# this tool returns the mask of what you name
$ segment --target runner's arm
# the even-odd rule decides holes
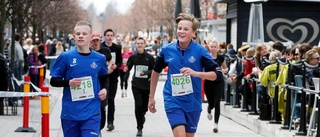
[[[69,81],[71,80],[66,80],[61,78],[53,77],[51,77],[50,82],[51,86],[58,87],[64,87],[69,86]]]

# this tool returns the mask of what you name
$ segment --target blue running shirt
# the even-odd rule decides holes
[[[86,56],[84,55],[80,55],[77,50],[70,50],[70,51],[62,53],[57,59],[55,64],[54,64],[50,74],[52,77],[61,78],[66,80],[70,80],[74,78],[79,78],[88,76],[92,76],[92,82],[94,93],[94,98],[84,100],[76,101],[72,101],[70,87],[64,87],[63,90],[62,106],[61,119],[76,120],[86,120],[89,118],[101,118],[100,109],[100,99],[98,95],[100,88],[98,77],[102,75],[106,75],[108,71],[106,64],[106,60],[105,56],[99,53],[92,50],[90,54]]]
[[[173,108],[180,108],[186,112],[189,112],[202,110],[202,101],[201,90],[202,92],[201,78],[191,76],[192,83],[193,93],[181,96],[172,96],[172,87],[171,74],[180,74],[180,69],[184,67],[188,67],[198,72],[206,71],[214,71],[217,75],[217,80],[222,80],[222,76],[221,72],[215,70],[220,67],[213,59],[209,53],[207,49],[191,40],[189,47],[184,51],[181,50],[178,45],[178,41],[165,46],[157,57],[154,70],[159,73],[168,65],[168,71],[167,80],[164,87],[163,92],[165,107],[166,110]]]

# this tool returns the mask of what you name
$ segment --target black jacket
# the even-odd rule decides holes
[[[112,43],[112,47],[111,45],[109,48],[104,41],[102,44],[101,42],[101,47],[107,47],[110,49],[111,53],[113,53],[114,52],[116,56],[115,61],[116,66],[117,64],[117,68],[113,70],[113,71],[110,75],[109,73],[109,78],[110,82],[117,82],[118,80],[119,72],[119,68],[122,64],[122,52],[121,54],[122,49],[121,45],[118,45],[114,43]]]
[[[0,52],[0,84],[1,82],[0,87],[0,91],[7,91],[8,85],[8,72],[6,62],[6,60],[2,54]]]
[[[130,56],[127,62],[128,70],[129,72],[134,66],[134,73],[132,77],[133,77],[132,82],[132,87],[135,87],[139,89],[145,90],[149,90],[150,88],[150,81],[151,73],[153,69],[155,64],[155,60],[154,57],[145,51],[142,54],[136,53]],[[147,74],[147,78],[143,78],[135,77],[140,74],[136,74],[138,65],[144,66],[148,66],[148,70],[144,71],[143,71],[146,76]]]

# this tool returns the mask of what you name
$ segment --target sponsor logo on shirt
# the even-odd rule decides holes
[[[73,62],[71,63],[76,64],[76,60],[78,59],[74,58],[73,57]]]
[[[190,63],[194,63],[196,60],[192,55],[188,60]]]
[[[94,62],[92,62],[90,66],[92,66],[90,67],[94,69],[97,68],[97,64]]]
[[[74,58],[73,57],[73,61],[71,65],[70,63],[70,67],[73,67],[77,65],[77,61],[76,60],[78,59]]]
[[[77,65],[78,64],[70,64],[70,67],[73,67]]]
[[[174,58],[169,58],[168,61],[170,61],[174,60]]]

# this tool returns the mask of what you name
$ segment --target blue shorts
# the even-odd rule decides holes
[[[170,109],[166,111],[166,114],[172,129],[173,129],[178,126],[182,125],[186,126],[185,127],[186,132],[190,133],[194,133],[196,132],[198,123],[200,118],[201,112],[202,111],[186,112],[182,111],[184,110],[178,109]]]
[[[67,137],[99,137],[100,131],[100,123],[101,119],[99,118],[89,118],[91,119],[78,121],[72,120],[61,119],[62,127],[64,136]]]

